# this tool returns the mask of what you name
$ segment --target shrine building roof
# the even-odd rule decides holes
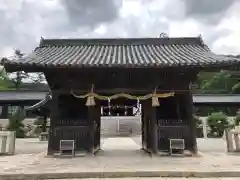
[[[203,41],[201,37],[186,37],[178,38],[161,37],[157,38],[129,38],[107,39],[41,39],[39,46],[31,53],[20,59],[11,60],[3,59],[1,63],[5,66],[17,66],[22,68],[26,66],[31,67],[51,68],[64,67],[72,68],[93,67],[111,67],[136,68],[151,67],[155,68],[176,67],[207,67],[211,66],[215,67],[240,65],[240,59],[222,55],[218,55],[212,52]]]

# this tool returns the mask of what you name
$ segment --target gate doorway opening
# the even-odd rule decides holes
[[[141,149],[141,105],[138,101],[131,103],[125,104],[129,100],[125,100],[124,104],[116,104],[116,102],[111,102],[109,99],[107,106],[101,106],[101,150],[103,150],[105,155],[110,151],[114,151],[122,153],[118,151],[133,151],[131,152],[137,151]]]

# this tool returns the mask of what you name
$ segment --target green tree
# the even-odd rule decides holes
[[[11,81],[6,72],[4,68],[3,67],[0,71],[0,90],[9,90],[12,82]]]
[[[224,132],[224,129],[230,127],[230,125],[228,121],[227,115],[222,112],[214,112],[210,114],[207,119],[208,125],[209,126],[211,130],[209,135],[211,136],[222,137]]]
[[[15,89],[20,89],[24,81],[31,83],[31,82],[36,83],[40,83],[44,81],[45,79],[43,73],[27,73],[23,71],[17,71],[17,72],[9,74],[10,79],[12,82],[14,90]],[[24,55],[20,50],[16,50],[13,57],[14,59],[18,59],[20,62],[22,57],[23,59]]]
[[[240,110],[238,110],[236,114],[236,116],[234,120],[234,122],[235,126],[239,126],[240,124]]]
[[[39,116],[35,119],[37,120],[33,123],[36,125],[37,125],[36,132],[38,134],[42,132],[46,132],[47,128],[47,116],[41,117],[43,116]]]
[[[221,93],[240,93],[240,72],[238,68],[233,67],[234,69],[238,69],[234,71],[226,70],[222,70],[218,72],[200,72],[198,76],[198,82],[197,80],[198,89],[198,93],[220,94]],[[226,56],[234,58],[240,58],[240,55],[235,55],[237,56],[231,55],[226,55]]]
[[[7,129],[11,131],[15,131],[16,133],[16,137],[19,138],[24,138],[25,136],[24,126],[23,121],[25,117],[25,115],[24,110],[20,107],[18,107],[15,112],[11,115],[10,115],[9,119],[9,123]]]
[[[223,71],[213,73],[209,73],[205,72],[199,73],[198,85],[199,89],[199,93],[219,94],[224,93],[224,94],[235,93],[240,93],[240,72],[238,71],[226,71],[221,70]]]
[[[11,79],[14,85],[15,90],[16,89],[20,89],[22,83],[24,79],[30,78],[28,77],[30,76],[26,73],[22,71],[18,71],[15,73],[11,73]],[[21,60],[21,58],[25,55],[19,50],[15,50],[14,57],[16,59]]]

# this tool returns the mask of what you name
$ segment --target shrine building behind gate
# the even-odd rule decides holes
[[[217,55],[210,51],[200,37],[186,38],[173,38],[163,37],[161,38],[95,39],[42,39],[38,47],[31,53],[22,59],[11,61],[4,59],[2,62],[8,72],[20,71],[21,70],[28,72],[43,72],[46,78],[52,93],[51,114],[51,121],[49,135],[48,154],[50,155],[59,151],[59,146],[60,140],[69,139],[75,140],[75,145],[76,151],[87,151],[93,153],[100,148],[100,130],[101,106],[106,106],[109,104],[132,106],[133,104],[142,103],[142,148],[151,153],[155,153],[169,150],[169,138],[185,139],[185,148],[195,153],[197,152],[196,135],[196,123],[193,119],[193,102],[191,88],[191,84],[196,81],[199,70],[211,70],[223,68],[230,68],[239,64],[240,60],[235,58]]]

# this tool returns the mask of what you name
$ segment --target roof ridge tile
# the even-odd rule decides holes
[[[45,39],[41,38],[39,46],[41,47],[52,46],[68,46],[87,45],[115,45],[143,45],[147,44],[160,45],[174,45],[172,44],[181,45],[194,44],[199,45],[203,45],[203,42],[201,38],[197,37],[176,37],[172,38],[166,37],[159,37],[155,38],[101,38],[103,39],[95,38],[89,39],[85,38],[81,39]]]

